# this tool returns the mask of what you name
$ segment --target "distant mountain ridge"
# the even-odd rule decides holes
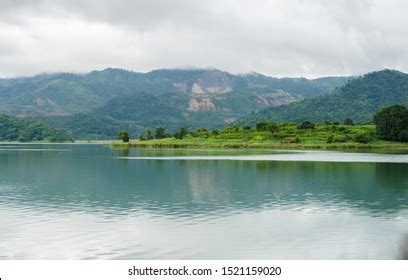
[[[371,121],[374,114],[381,108],[392,104],[408,105],[408,74],[393,70],[385,70],[369,73],[360,77],[353,79],[341,87],[335,89],[332,93],[322,96],[307,99],[281,106],[268,108],[244,117],[238,123],[254,123],[261,119],[265,119],[278,122],[292,122],[299,123],[306,120],[314,122],[333,121],[342,122],[345,118],[350,118],[358,123],[362,123]]]
[[[191,70],[175,69],[162,69],[144,73],[140,73],[119,69],[108,69],[82,74],[63,73],[39,75],[32,77],[9,79],[0,79],[0,111],[12,115],[41,120],[66,130],[77,138],[102,138],[113,137],[113,127],[130,129],[135,134],[146,128],[161,125],[173,129],[182,125],[193,127],[214,127],[227,125],[246,115],[269,107],[287,104],[307,98],[326,94],[337,87],[344,85],[351,78],[347,77],[330,77],[318,79],[292,78],[274,78],[258,74],[233,75],[227,72],[214,69],[195,69]],[[71,125],[80,118],[85,120],[76,126]]]
[[[73,74],[67,73],[38,75],[33,77],[10,79],[0,79],[0,99],[2,103],[8,105],[7,109],[10,113],[25,115],[63,115],[81,112],[86,112],[112,98],[143,92],[152,95],[160,95],[170,93],[178,93],[190,95],[190,103],[205,104],[203,100],[207,99],[207,104],[213,103],[215,99],[226,99],[225,94],[233,92],[238,93],[253,94],[254,101],[258,102],[261,106],[279,105],[283,103],[289,103],[302,98],[326,94],[335,87],[343,85],[349,78],[345,77],[330,77],[310,80],[303,78],[274,78],[258,74],[233,75],[219,70],[169,70],[165,69],[157,70],[146,73],[140,73],[119,69],[110,68],[100,71],[93,71],[87,74]],[[212,106],[192,106],[191,111],[215,109],[216,105]],[[286,98],[274,98],[273,93],[286,93]]]

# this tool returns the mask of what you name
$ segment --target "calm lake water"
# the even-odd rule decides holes
[[[237,151],[158,150],[115,150],[102,145],[28,145],[0,144],[0,259],[393,259],[400,258],[408,239],[408,155],[366,154],[333,152]]]

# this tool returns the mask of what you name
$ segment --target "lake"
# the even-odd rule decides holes
[[[0,144],[0,259],[396,259],[401,257],[408,244],[408,154],[351,153],[316,151],[172,150],[115,150],[103,145],[55,144]]]

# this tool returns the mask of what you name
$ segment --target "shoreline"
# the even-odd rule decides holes
[[[243,142],[241,141],[224,141],[208,143],[205,139],[199,138],[188,139],[178,140],[171,138],[156,140],[132,140],[127,143],[122,142],[118,140],[83,140],[72,142],[61,142],[57,143],[43,142],[0,142],[0,145],[105,145],[117,149],[195,149],[208,150],[212,149],[217,150],[221,149],[232,150],[256,150],[263,149],[276,150],[325,151],[377,151],[375,150],[394,152],[408,152],[408,143],[390,142],[384,141],[365,144],[355,142],[326,144],[328,143],[282,143],[274,141]]]
[[[307,143],[303,144],[270,142],[256,142],[258,143],[251,142],[247,143],[241,142],[232,142],[224,141],[221,143],[207,143],[204,141],[200,143],[185,141],[186,140],[163,139],[161,140],[146,140],[148,141],[133,140],[127,143],[116,141],[112,141],[109,145],[113,148],[138,148],[147,149],[151,148],[156,149],[182,149],[186,148],[195,149],[253,149],[294,150],[326,150],[331,151],[346,150],[350,151],[355,150],[367,150],[406,151],[408,152],[408,143],[388,142],[381,142],[365,144],[355,142],[330,144],[324,143]]]
[[[4,144],[11,145],[9,144],[18,145],[68,145],[83,144],[81,145],[88,144],[93,144],[108,145],[112,143],[112,140],[77,140],[79,141],[69,142],[41,142],[43,141],[35,142],[29,142],[5,141],[0,142],[0,145],[6,145]]]

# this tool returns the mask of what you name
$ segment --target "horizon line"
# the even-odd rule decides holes
[[[17,79],[32,78],[40,76],[52,75],[69,74],[76,75],[80,76],[89,74],[93,72],[102,72],[108,70],[118,70],[140,74],[148,74],[157,71],[165,70],[172,71],[206,71],[218,71],[230,74],[235,76],[254,75],[258,75],[273,78],[283,79],[287,78],[294,79],[302,79],[313,80],[322,78],[339,77],[359,77],[371,73],[384,71],[388,70],[391,71],[395,71],[407,74],[406,72],[396,69],[386,67],[379,69],[366,72],[362,72],[357,74],[343,74],[345,75],[337,74],[332,74],[317,76],[308,76],[296,75],[292,76],[278,75],[274,76],[256,71],[240,72],[235,73],[224,70],[214,67],[193,67],[195,66],[180,67],[158,68],[147,71],[140,71],[118,67],[109,66],[99,69],[90,70],[82,72],[78,72],[74,71],[71,72],[67,71],[43,72],[39,72],[35,74],[22,75],[18,76],[5,76],[0,77],[0,80],[8,80]]]

